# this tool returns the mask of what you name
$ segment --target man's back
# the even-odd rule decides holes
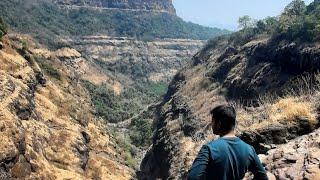
[[[205,179],[212,180],[210,179],[225,180],[234,180],[243,179],[246,172],[251,171],[254,175],[256,179],[268,179],[265,171],[257,155],[252,147],[245,143],[240,139],[236,137],[224,137],[214,141],[213,141],[202,147],[189,172],[188,179]]]

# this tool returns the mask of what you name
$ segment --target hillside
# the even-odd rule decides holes
[[[319,75],[311,73],[319,70],[318,65],[305,64],[300,68],[301,63],[295,65],[295,62],[304,62],[308,59],[310,63],[316,63],[319,56],[319,46],[314,44],[303,47],[294,45],[290,42],[282,42],[276,44],[268,39],[256,39],[241,47],[228,46],[226,42],[222,42],[214,48],[210,48],[194,57],[197,60],[201,59],[202,63],[192,67],[186,68],[177,74],[169,87],[166,98],[158,108],[157,130],[154,136],[152,148],[146,156],[141,165],[142,171],[153,178],[169,178],[178,177],[177,179],[185,177],[188,169],[202,144],[214,138],[209,125],[211,120],[209,113],[212,108],[220,104],[229,103],[236,107],[238,114],[238,135],[244,140],[255,147],[258,153],[265,154],[272,149],[288,142],[293,146],[300,141],[305,141],[309,143],[318,142],[320,139],[307,140],[315,135],[306,136],[300,140],[291,140],[303,135],[310,133],[319,127],[318,115],[319,101]],[[305,177],[301,174],[306,173],[303,168],[299,169],[299,164],[294,164],[306,160],[302,159],[289,164],[272,165],[273,161],[269,160],[269,170],[279,178],[291,174],[286,168],[291,167],[300,174],[293,175],[300,178]],[[319,145],[309,147],[298,144],[307,151],[299,152],[299,157],[310,156],[313,160],[319,152]],[[276,59],[275,57],[297,58],[296,54],[301,54],[301,58],[291,62],[278,63],[286,59]],[[315,160],[303,165],[310,168],[320,162]],[[271,150],[275,153],[289,153],[289,148],[281,151]],[[314,148],[315,152],[309,152],[309,148]],[[312,74],[303,74],[308,71]],[[291,70],[301,70],[293,72]],[[282,169],[279,167],[287,167]]]
[[[15,1],[7,0],[0,1],[0,15],[12,30],[18,32],[32,35],[42,44],[47,45],[51,48],[59,48],[67,45],[60,41],[61,36],[76,36],[99,35],[130,37],[134,37],[143,40],[148,40],[158,38],[193,39],[199,39],[206,40],[228,32],[229,31],[206,27],[184,21],[176,15],[162,12],[144,11],[125,11],[121,9],[99,9],[83,7],[77,8],[70,8],[63,6],[62,7],[44,0],[40,1],[33,0],[27,2],[20,0]]]
[[[319,87],[320,49],[318,36],[311,34],[317,32],[317,28],[320,3],[316,1],[307,7],[301,1],[297,0],[287,6],[283,14],[278,17],[260,21],[255,26],[246,28],[229,36],[213,39],[199,52],[193,58],[193,64],[178,72],[171,83],[163,101],[156,109],[156,130],[153,140],[153,144],[141,164],[140,179],[182,179],[186,177],[189,168],[202,145],[218,137],[213,136],[209,125],[211,120],[209,112],[215,106],[228,103],[234,106],[237,111],[237,135],[255,148],[267,170],[274,179],[320,179],[319,155],[320,151],[319,140],[319,104],[320,92]],[[281,20],[291,18],[291,22]],[[310,34],[304,34],[307,30]],[[269,20],[273,22],[272,27]]]

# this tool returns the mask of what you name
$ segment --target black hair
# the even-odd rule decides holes
[[[212,111],[211,109],[211,114],[213,119],[220,124],[220,128],[219,131],[222,132],[228,132],[234,129],[236,124],[236,113],[235,109],[231,106],[227,105],[222,105],[215,107]]]

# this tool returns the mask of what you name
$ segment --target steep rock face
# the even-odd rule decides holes
[[[231,45],[232,43],[220,39],[216,42],[211,42],[202,50],[193,57],[194,65],[186,68],[177,74],[171,83],[165,99],[158,109],[157,129],[155,133],[152,146],[141,164],[141,179],[153,179],[157,178],[170,179],[181,179],[185,178],[195,156],[203,144],[215,138],[212,134],[210,124],[211,119],[209,113],[212,108],[220,104],[231,103],[236,107],[238,115],[238,124],[237,131],[242,138],[248,143],[259,149],[259,153],[263,153],[270,159],[266,163],[267,170],[274,174],[277,178],[286,177],[295,166],[298,171],[290,175],[294,178],[302,178],[306,173],[310,177],[316,176],[320,171],[318,160],[312,157],[309,165],[314,168],[309,171],[303,168],[305,164],[300,164],[306,159],[292,160],[299,164],[292,164],[281,155],[278,159],[271,159],[274,154],[286,148],[297,145],[294,151],[300,155],[314,157],[320,151],[317,141],[313,134],[308,135],[296,140],[290,141],[299,136],[310,133],[319,127],[318,113],[320,93],[311,85],[319,83],[316,71],[320,69],[318,62],[319,48],[318,44],[300,45],[288,42],[279,42],[268,39],[256,39],[242,46]],[[292,142],[281,146],[289,141]],[[278,96],[287,95],[282,98]]]
[[[174,14],[175,14],[175,8],[173,7],[172,0],[52,0],[56,3],[62,5],[67,5],[84,6],[88,6],[106,8],[114,8],[123,9],[142,10],[159,11],[168,12]]]
[[[204,44],[204,41],[196,40],[190,40],[170,39],[146,41],[141,41],[131,38],[121,37],[95,36],[87,36],[89,37],[84,37],[68,40],[69,44],[83,54],[107,70],[111,71],[115,74],[122,74],[131,78],[134,76],[135,72],[132,72],[128,69],[138,70],[144,73],[135,75],[141,76],[155,82],[163,81],[164,82],[169,82],[176,72],[189,62],[191,56],[197,52]]]
[[[13,178],[26,179],[129,179],[132,175],[132,171],[124,165],[124,161],[121,155],[121,151],[115,143],[111,135],[106,132],[104,126],[92,117],[90,107],[90,101],[84,88],[79,84],[74,81],[70,81],[69,77],[61,75],[61,79],[62,83],[49,78],[43,74],[43,71],[35,59],[43,56],[35,51],[22,48],[19,40],[12,41],[5,38],[4,43],[4,47],[0,51],[0,60],[1,64],[0,71],[0,137],[1,141],[0,150],[1,154],[0,159],[0,168],[1,178],[8,179]],[[51,59],[52,62],[59,59]],[[60,69],[62,73],[65,70]]]

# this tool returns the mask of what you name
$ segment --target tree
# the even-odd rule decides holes
[[[306,6],[303,0],[293,0],[290,4],[286,6],[283,13],[281,14],[280,19],[280,27],[282,31],[287,31],[291,26],[296,25],[303,22],[304,16],[304,14],[306,10]]]
[[[260,21],[257,21],[256,26],[260,32],[261,32],[265,31],[267,27],[266,23],[262,20],[258,20]]]
[[[238,19],[239,28],[243,30],[245,30],[251,27],[253,27],[253,23],[254,25],[253,21],[250,16],[246,15],[241,17]]]
[[[267,33],[272,33],[276,31],[278,27],[279,23],[278,19],[275,17],[267,17],[264,21],[266,25],[266,29]]]
[[[131,126],[130,138],[131,138],[133,144],[137,146],[148,146],[150,143],[150,139],[152,135],[152,124],[146,119],[133,119],[130,126]]]

